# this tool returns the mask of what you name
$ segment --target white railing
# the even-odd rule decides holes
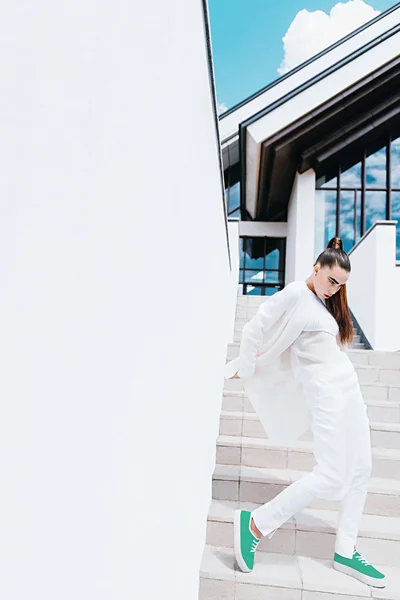
[[[348,285],[349,304],[353,313],[369,342],[374,350],[393,351],[400,351],[400,328],[399,309],[400,287],[400,266],[396,260],[396,221],[378,221],[369,229],[349,254],[352,265],[352,272]]]

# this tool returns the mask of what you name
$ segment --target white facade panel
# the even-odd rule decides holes
[[[181,0],[142,4],[69,0],[66,4],[37,0],[25,10],[13,2],[3,5],[0,33],[6,52],[2,55],[0,224],[1,264],[1,380],[0,459],[1,480],[0,561],[1,597],[8,600],[95,600],[154,598],[194,599],[198,597],[198,574],[204,543],[218,430],[227,337],[229,332],[230,275],[215,125],[212,108],[201,2]]]
[[[376,223],[363,237],[355,248],[350,253],[352,272],[347,286],[350,307],[367,338],[374,350],[393,351],[400,351],[400,322],[398,318],[398,306],[400,294],[400,266],[396,266],[396,221],[391,221]]]
[[[239,230],[241,236],[258,237],[267,237],[278,238],[287,237],[287,222],[273,222],[251,221],[240,221]]]
[[[314,248],[315,206],[315,172],[311,169],[303,174],[296,174],[288,208],[286,259],[285,284],[298,280],[305,280],[311,273],[315,261]]]

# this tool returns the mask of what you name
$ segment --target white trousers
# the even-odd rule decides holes
[[[297,512],[307,507],[318,499],[341,500],[335,546],[335,552],[346,557],[352,557],[364,508],[372,466],[370,427],[366,406],[362,397],[356,373],[348,374],[338,383],[337,372],[334,380],[332,374],[314,381],[306,388],[308,403],[312,418],[312,429],[314,437],[313,451],[316,464],[312,471],[293,483],[271,501],[253,511],[252,516],[256,526],[264,536],[271,538],[277,529]]]

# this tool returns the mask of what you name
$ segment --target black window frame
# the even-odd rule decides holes
[[[343,165],[339,163],[330,179],[334,180],[336,177],[336,185],[332,186],[328,186],[323,183],[316,186],[316,191],[330,191],[336,192],[336,217],[335,236],[342,237],[340,224],[341,216],[341,198],[342,192],[354,192],[354,245],[366,233],[367,211],[367,204],[366,200],[368,192],[386,192],[386,211],[385,220],[392,220],[392,193],[400,193],[400,187],[394,187],[391,183],[392,161],[392,142],[400,138],[396,136],[393,140],[389,134],[385,144],[377,148],[366,148],[352,160],[350,164]],[[386,148],[386,183],[385,187],[371,186],[367,185],[366,180],[366,174],[367,170],[366,163],[367,158]],[[361,181],[359,186],[350,186],[346,185],[342,187],[341,182],[341,175],[359,163],[361,163]],[[358,219],[357,204],[357,193],[361,193],[360,220],[360,230],[358,233],[357,223]],[[317,172],[316,176],[317,180],[323,178],[326,174]],[[400,249],[397,247],[397,254]]]
[[[249,286],[260,290],[260,294],[256,295],[269,296],[265,291],[273,289],[279,291],[284,288],[285,284],[286,246],[286,237],[258,236],[240,236],[240,244],[243,244],[242,248],[244,256],[243,265],[239,264],[239,284],[242,285],[243,295],[251,295],[248,291]],[[263,253],[263,264],[262,268],[246,268],[247,245],[249,241],[257,240],[258,244],[262,239],[264,246]],[[277,239],[277,244],[276,248],[280,250],[279,261],[279,269],[273,269],[267,268],[267,243]],[[263,282],[251,282],[245,280],[245,273],[250,271],[263,272]],[[278,282],[269,282],[265,280],[268,273],[278,273]]]

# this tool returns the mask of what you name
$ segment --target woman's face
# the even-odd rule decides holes
[[[350,273],[337,265],[330,267],[321,267],[318,262],[314,267],[314,275],[313,279],[315,291],[319,298],[324,301],[339,291],[347,281],[350,275]]]

